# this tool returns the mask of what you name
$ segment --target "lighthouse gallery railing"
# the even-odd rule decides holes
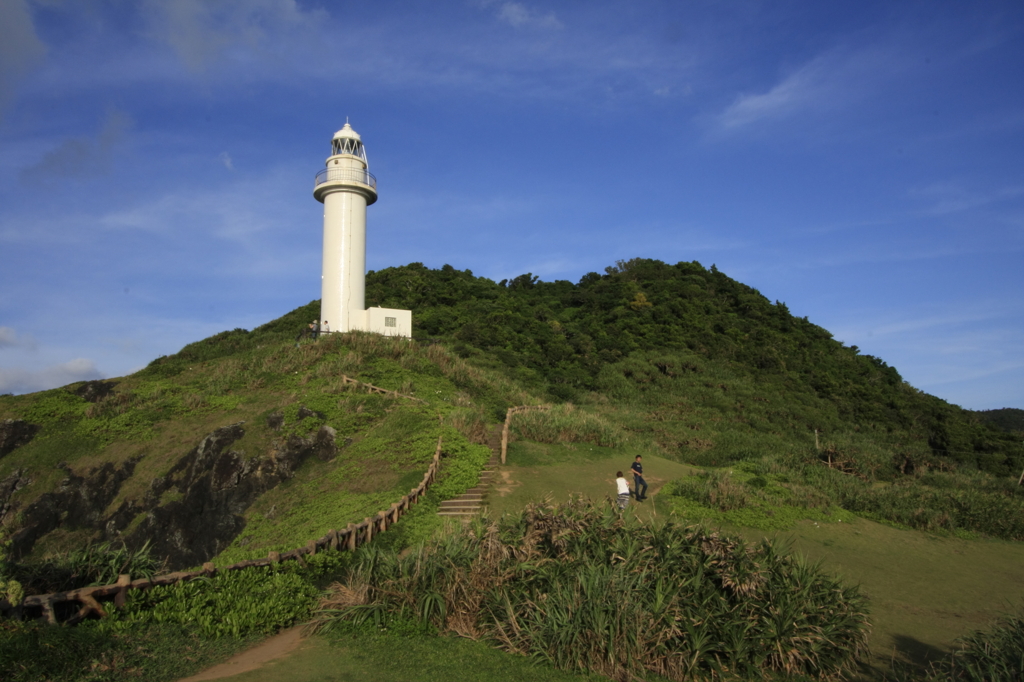
[[[374,175],[365,170],[349,168],[325,168],[317,173],[315,180],[314,188],[324,183],[337,181],[344,182],[354,182],[366,185],[376,190],[377,181]]]

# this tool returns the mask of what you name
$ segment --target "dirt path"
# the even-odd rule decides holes
[[[297,626],[280,633],[251,648],[236,655],[224,663],[209,668],[193,676],[178,681],[180,682],[200,682],[225,678],[256,669],[269,662],[290,653],[298,647],[302,639],[302,626]]]

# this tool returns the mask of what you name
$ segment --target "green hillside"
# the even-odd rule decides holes
[[[185,464],[203,440],[220,428],[239,423],[237,430],[213,440],[225,467],[256,472],[219,499],[218,535],[166,553],[185,565],[201,562],[252,535],[252,529],[282,524],[280,510],[338,494],[333,523],[360,518],[411,480],[438,435],[448,427],[452,444],[485,441],[484,431],[512,404],[573,401],[608,423],[621,437],[683,463],[712,467],[744,462],[748,470],[786,469],[789,487],[757,489],[759,500],[776,489],[776,502],[818,507],[822,492],[841,507],[911,526],[1024,538],[1018,489],[1009,483],[1024,465],[1018,439],[971,412],[914,389],[883,361],[843,345],[824,330],[713,268],[635,258],[573,282],[541,282],[529,274],[498,283],[447,266],[435,271],[418,264],[368,273],[367,304],[412,308],[416,325],[414,342],[354,334],[295,344],[295,335],[319,310],[315,301],[257,329],[224,332],[157,359],[133,376],[0,399],[0,420],[22,420],[39,432],[0,458],[0,509],[13,527],[16,555],[45,552],[92,538],[128,539],[136,545],[181,522],[195,474]],[[364,395],[339,381],[342,375],[420,398],[423,402]],[[323,426],[333,429],[332,444],[316,441]],[[293,541],[282,529],[278,544]]]
[[[171,569],[197,565],[219,555],[219,561],[265,555],[268,550],[286,550],[387,507],[418,482],[441,436],[446,460],[444,477],[431,493],[433,504],[470,486],[488,455],[485,422],[509,405],[531,400],[511,382],[472,367],[443,348],[367,334],[338,335],[296,344],[295,332],[318,313],[313,302],[259,329],[225,332],[191,345],[124,379],[82,383],[29,395],[0,397],[0,422],[26,422],[38,430],[32,438],[0,457],[0,504],[16,558],[36,558],[71,549],[91,540],[126,541],[131,548],[149,544]],[[345,376],[420,399],[370,394],[343,380]]]
[[[417,263],[368,274],[367,305],[412,308],[418,337],[445,339],[458,354],[511,375],[531,388],[548,392],[555,399],[657,408],[671,419],[652,419],[662,423],[694,409],[711,409],[727,423],[724,432],[752,432],[773,443],[812,444],[815,428],[834,445],[866,440],[884,442],[901,470],[945,462],[1002,476],[1021,470],[1022,454],[1013,438],[990,427],[979,416],[911,387],[884,361],[837,342],[828,331],[790,313],[785,303],[772,302],[750,287],[695,262],[670,265],[654,260],[634,259],[583,277],[577,285],[567,281],[543,282],[529,274],[499,283],[448,267],[433,271]],[[743,456],[721,443],[722,437],[683,437],[669,426],[650,426],[667,450],[677,449],[689,460],[693,450],[707,451],[702,459],[722,463]]]
[[[1016,483],[1024,464],[1020,439],[1001,421],[960,408],[907,385],[893,366],[834,340],[830,333],[711,267],[633,258],[574,282],[542,282],[530,274],[497,283],[447,266],[435,271],[417,263],[367,274],[367,304],[414,310],[414,340],[355,333],[296,341],[296,336],[320,310],[316,300],[252,331],[235,329],[198,341],[128,377],[76,384],[24,396],[0,396],[0,521],[9,540],[7,572],[32,591],[65,589],[97,579],[71,570],[77,548],[103,541],[145,552],[172,569],[213,561],[220,565],[292,548],[385,508],[418,482],[441,437],[444,456],[441,477],[414,513],[373,543],[386,553],[425,540],[441,527],[438,504],[471,487],[490,452],[487,437],[513,405],[550,403],[552,411],[527,413],[512,424],[516,485],[491,506],[512,513],[551,491],[561,498],[575,491],[600,500],[618,468],[640,453],[655,466],[653,500],[638,518],[649,524],[704,521],[750,534],[789,532],[803,523],[881,522],[893,528],[932,531],[960,541],[1024,541],[1024,489]],[[396,393],[371,394],[351,379]]]
[[[983,421],[987,422],[1000,429],[1007,432],[1015,432],[1018,437],[1024,435],[1024,410],[1013,408],[1003,408],[976,412],[977,416]]]

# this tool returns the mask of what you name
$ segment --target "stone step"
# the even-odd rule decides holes
[[[468,508],[477,509],[481,507],[482,505],[480,501],[466,501],[451,500],[440,503],[440,508],[450,509],[453,508]]]
[[[482,486],[477,486],[466,491],[466,494],[478,494],[483,495],[487,493],[489,489],[487,486],[481,487]]]
[[[443,516],[455,517],[470,518],[478,515],[480,510],[468,511],[450,511],[442,510],[438,511],[438,515]]]

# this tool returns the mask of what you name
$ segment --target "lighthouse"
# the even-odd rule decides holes
[[[321,313],[320,318],[321,329],[333,332],[369,331],[391,336],[412,337],[411,311],[365,307],[366,217],[367,207],[377,201],[377,179],[369,172],[366,151],[359,134],[346,122],[345,126],[334,134],[331,144],[331,154],[326,161],[326,167],[316,175],[313,194],[324,206]]]

